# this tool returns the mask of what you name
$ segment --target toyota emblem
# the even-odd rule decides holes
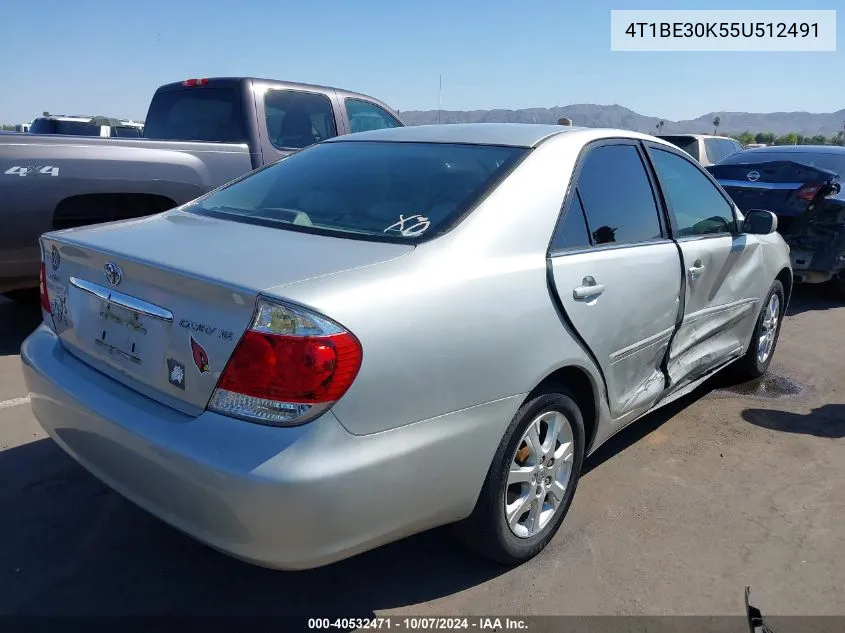
[[[104,265],[104,270],[105,276],[110,285],[117,286],[121,282],[122,276],[122,272],[120,268],[116,263],[109,262]]]
[[[747,173],[747,179],[752,182],[753,182],[757,181],[760,177],[760,173],[759,172],[755,170],[756,171],[751,171]]]

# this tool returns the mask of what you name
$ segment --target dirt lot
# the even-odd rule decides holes
[[[733,386],[716,382],[664,412],[656,413],[625,430],[591,459],[566,523],[546,552],[522,567],[508,570],[481,561],[454,546],[439,532],[424,534],[332,566],[304,573],[275,572],[252,567],[210,550],[132,506],[81,469],[43,435],[27,405],[17,354],[22,338],[39,322],[39,314],[0,300],[0,582],[0,614],[282,613],[352,615],[387,614],[741,614],[743,585],[752,584],[755,601],[768,614],[845,614],[845,339],[845,307],[826,299],[822,288],[798,293],[785,321],[772,372],[777,378],[755,385]],[[802,393],[773,398],[792,389],[794,381]]]

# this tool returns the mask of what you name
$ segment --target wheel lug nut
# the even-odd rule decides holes
[[[545,481],[545,483],[547,486],[551,485],[551,477],[547,477]]]

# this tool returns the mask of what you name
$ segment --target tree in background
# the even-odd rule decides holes
[[[720,117],[716,116],[713,121],[714,130],[713,134],[716,135],[717,133],[718,128],[721,122]]]
[[[774,143],[776,137],[774,133],[758,133],[755,137],[755,143],[770,145]]]
[[[751,132],[747,131],[739,135],[732,137],[743,145],[747,145],[750,144],[755,143],[755,136]]]
[[[795,133],[790,133],[790,134],[779,136],[774,139],[774,145],[794,145],[798,144],[798,135]]]
[[[657,134],[661,134],[665,123],[662,119],[661,121],[660,121],[656,124]]]

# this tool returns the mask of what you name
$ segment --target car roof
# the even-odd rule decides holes
[[[845,147],[829,145],[784,145],[780,146],[775,145],[766,147],[748,148],[742,153],[746,155],[751,154],[782,153],[811,154],[817,154],[821,153],[828,154],[845,155]]]
[[[676,134],[661,134],[656,137],[661,138],[676,138],[680,137],[700,139],[713,138],[723,139],[728,140],[736,140],[729,137],[715,135],[697,134],[680,133]]]
[[[531,148],[551,136],[587,128],[555,125],[512,123],[474,123],[472,124],[441,124],[400,127],[361,132],[332,138],[324,142],[376,141],[473,144],[509,146]]]

